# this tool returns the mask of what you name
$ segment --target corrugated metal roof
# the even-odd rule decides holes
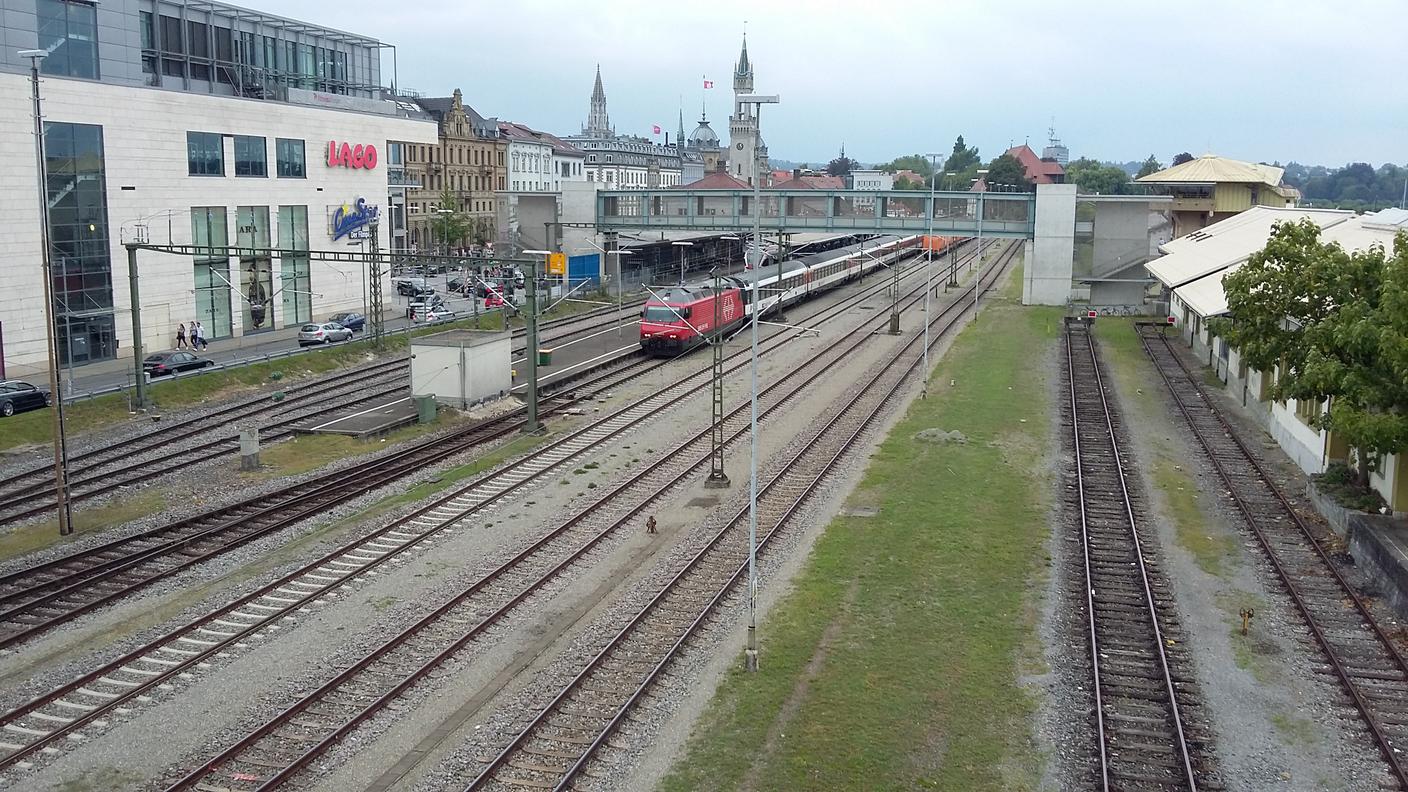
[[[1284,169],[1273,166],[1230,159],[1210,154],[1205,155],[1137,179],[1141,183],[1263,183],[1275,186],[1280,186]]]
[[[1258,206],[1165,244],[1159,248],[1165,255],[1146,264],[1146,270],[1167,287],[1176,287],[1213,272],[1225,269],[1264,247],[1275,223],[1310,218],[1324,229],[1353,217],[1353,211],[1263,207]]]
[[[1408,211],[1391,209],[1370,215],[1356,216],[1351,212],[1333,212],[1334,215],[1345,215],[1331,222],[1322,222],[1332,210],[1278,210],[1284,213],[1288,211],[1315,212],[1317,216],[1311,217],[1322,226],[1321,241],[1336,242],[1347,251],[1365,250],[1375,244],[1391,249],[1395,233],[1400,230],[1408,230]],[[1174,293],[1195,312],[1204,317],[1226,314],[1228,309],[1223,280],[1226,275],[1237,270],[1251,254],[1263,248],[1270,233],[1269,225],[1260,239],[1243,240],[1242,254],[1237,260],[1174,289]]]

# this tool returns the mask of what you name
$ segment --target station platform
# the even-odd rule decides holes
[[[345,414],[334,417],[321,416],[307,424],[295,426],[293,430],[298,434],[333,434],[356,437],[366,437],[378,435],[399,427],[415,423],[418,418],[417,403],[408,395],[368,407],[358,407]]]
[[[1383,515],[1352,513],[1347,516],[1345,533],[1349,552],[1356,564],[1365,569],[1378,592],[1401,618],[1408,619],[1408,519]]]
[[[551,341],[540,342],[540,350],[551,350],[551,362],[545,365],[540,364],[537,368],[539,387],[542,388],[608,364],[625,356],[642,354],[639,341],[639,321],[634,317],[617,327],[609,328],[556,345]],[[521,397],[526,391],[528,361],[522,356],[515,356],[510,364],[514,374],[511,392]]]

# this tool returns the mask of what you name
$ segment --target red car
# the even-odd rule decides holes
[[[491,293],[484,298],[484,306],[486,309],[502,307],[505,304],[503,298],[497,294]]]

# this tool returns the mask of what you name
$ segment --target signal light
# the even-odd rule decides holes
[[[1097,318],[1097,310],[1088,310],[1086,315],[1086,319],[1093,320]]]
[[[1176,324],[1176,317],[1172,316],[1167,316],[1166,321],[1167,325],[1171,326]]]

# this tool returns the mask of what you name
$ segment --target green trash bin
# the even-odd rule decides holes
[[[552,359],[553,349],[546,349],[540,348],[538,351],[538,355],[537,364],[541,366],[551,365]]]

